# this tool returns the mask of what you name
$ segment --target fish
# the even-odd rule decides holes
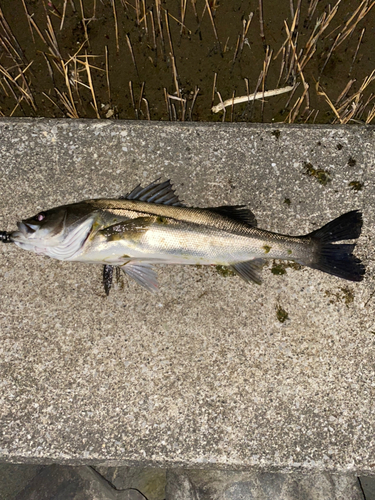
[[[0,240],[5,243],[13,243],[22,249],[59,260],[103,265],[103,283],[107,296],[111,287],[114,269],[121,270],[147,290],[155,292],[159,287],[154,266],[158,264],[201,265],[225,266],[237,274],[245,281],[261,285],[261,270],[267,260],[279,259],[291,261],[354,282],[362,281],[365,273],[365,266],[353,253],[356,242],[344,243],[339,242],[359,239],[363,223],[362,214],[358,209],[341,215],[324,226],[305,235],[297,236],[284,235],[258,228],[256,217],[246,205],[230,205],[205,208],[189,207],[180,201],[169,179],[163,183],[158,179],[145,187],[138,185],[124,197],[115,198],[90,199],[49,209],[17,223],[18,230],[11,232],[0,232]]]

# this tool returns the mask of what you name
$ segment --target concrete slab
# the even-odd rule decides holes
[[[285,274],[273,274],[271,266],[263,271],[263,286],[249,286],[236,277],[223,277],[212,268],[180,267],[159,269],[161,292],[154,296],[127,280],[106,298],[101,286],[101,268],[49,260],[8,245],[0,246],[1,303],[0,308],[0,426],[0,460],[19,462],[144,466],[247,469],[251,467],[265,471],[314,470],[371,474],[375,472],[374,430],[374,388],[375,382],[373,244],[375,215],[374,165],[375,133],[372,127],[192,124],[100,121],[0,120],[1,231],[14,229],[16,221],[43,209],[92,197],[121,196],[139,182],[146,183],[160,176],[172,179],[186,204],[205,206],[248,203],[257,216],[260,227],[290,234],[302,234],[355,207],[364,211],[364,228],[357,251],[367,266],[366,280],[355,285],[312,270],[287,268]],[[280,307],[289,315],[280,323]]]

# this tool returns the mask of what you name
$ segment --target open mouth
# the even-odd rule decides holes
[[[35,233],[39,226],[37,225],[32,224],[23,222],[17,222],[17,225],[19,230],[25,237],[29,237],[33,234]]]

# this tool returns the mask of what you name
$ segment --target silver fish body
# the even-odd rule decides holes
[[[259,271],[265,259],[287,259],[354,281],[362,280],[364,268],[352,254],[354,244],[332,244],[337,241],[359,238],[362,222],[361,214],[356,211],[350,212],[329,223],[321,229],[304,236],[291,236],[278,234],[257,228],[254,215],[243,206],[233,206],[210,208],[191,208],[183,206],[175,194],[169,181],[160,184],[153,183],[145,188],[138,186],[123,199],[96,199],[55,208],[18,223],[19,230],[10,234],[9,239],[22,248],[60,260],[102,264],[106,266],[120,266],[129,275],[149,290],[155,290],[157,286],[156,276],[152,268],[152,264],[192,264],[229,266],[245,280],[260,283]]]

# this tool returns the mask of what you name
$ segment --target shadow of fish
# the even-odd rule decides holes
[[[361,281],[366,269],[353,254],[355,243],[336,243],[340,241],[357,239],[361,233],[362,217],[360,211],[351,211],[330,222],[321,228],[303,236],[291,236],[274,233],[258,228],[254,214],[244,206],[223,206],[211,208],[191,208],[182,204],[175,193],[169,180],[160,184],[158,180],[143,189],[140,185],[121,199],[93,199],[49,209],[18,223],[18,231],[0,233],[0,241],[13,243],[24,249],[60,260],[104,264],[103,281],[107,295],[112,283],[114,266],[118,266],[128,275],[149,291],[158,290],[157,276],[153,268],[154,264],[188,264],[228,266],[246,281],[261,284],[260,271],[266,259],[286,259],[352,281]]]

